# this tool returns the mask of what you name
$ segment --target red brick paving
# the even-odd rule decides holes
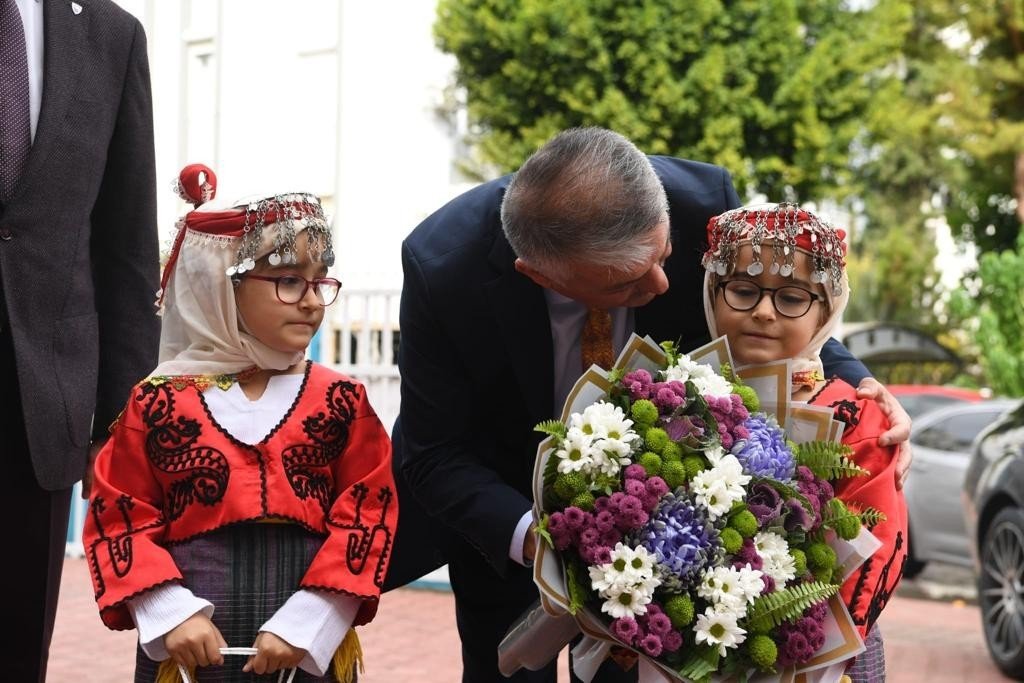
[[[895,597],[879,620],[885,637],[889,680],[896,683],[1005,681],[988,658],[981,632],[978,608],[956,601],[948,602]],[[452,595],[445,592],[404,589],[384,595],[377,620],[359,630],[368,670],[361,679],[364,683],[454,682],[460,679],[459,643],[455,627]],[[96,614],[85,560],[68,559],[65,564],[62,590],[50,660],[48,683],[121,683],[132,680],[135,632],[111,632],[104,628]]]

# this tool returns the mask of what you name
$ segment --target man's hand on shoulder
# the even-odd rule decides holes
[[[911,425],[911,418],[892,394],[883,385],[873,378],[869,377],[861,381],[857,388],[857,398],[874,400],[888,420],[891,427],[879,437],[878,442],[880,447],[898,446],[899,455],[896,474],[897,478],[896,485],[897,489],[901,489],[909,473],[912,459],[911,446],[909,440]]]

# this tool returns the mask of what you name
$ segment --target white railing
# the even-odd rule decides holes
[[[316,343],[311,350],[311,357],[323,364],[332,367],[364,384],[371,403],[389,433],[398,414],[400,396],[399,391],[399,376],[396,357],[399,336],[398,321],[399,290],[348,290],[343,289],[337,302],[329,308]],[[77,557],[83,556],[82,527],[88,504],[80,498],[80,484],[76,484],[73,491],[66,550],[67,555]]]

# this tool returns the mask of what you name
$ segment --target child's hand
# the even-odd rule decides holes
[[[294,647],[282,639],[272,633],[264,631],[259,633],[253,645],[258,651],[256,655],[251,656],[243,668],[243,672],[252,672],[258,674],[272,673],[282,669],[290,669],[298,666],[307,653],[304,649]]]
[[[198,666],[223,665],[223,656],[219,651],[219,647],[226,647],[226,643],[220,632],[209,618],[200,612],[187,619],[164,636],[164,644],[167,651],[176,662],[190,669]]]

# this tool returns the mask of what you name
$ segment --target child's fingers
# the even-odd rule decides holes
[[[215,632],[203,639],[202,647],[207,664],[205,665],[222,665],[224,660],[219,648],[224,639],[219,637],[219,633]]]

